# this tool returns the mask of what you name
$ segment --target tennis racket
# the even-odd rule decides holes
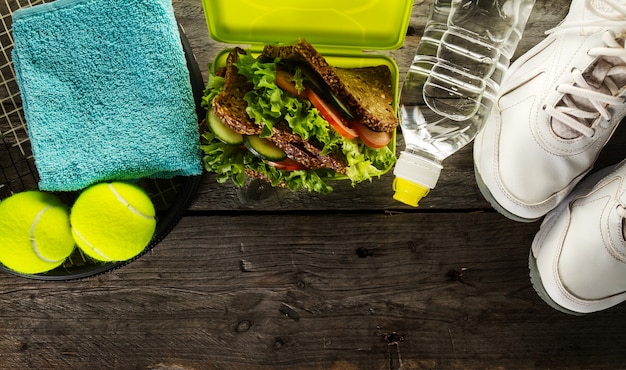
[[[11,58],[13,46],[12,30],[12,14],[19,9],[53,1],[51,0],[0,0],[0,202],[13,194],[29,190],[36,190],[39,179],[33,158],[19,90]],[[157,225],[154,237],[145,250],[133,260],[152,249],[171,231],[181,218],[192,201],[200,182],[200,175],[191,177],[180,177],[166,180],[142,179],[138,183],[148,194],[152,200],[156,209]],[[60,267],[43,274],[26,275],[17,273],[1,265],[0,270],[24,277],[43,280],[68,280],[82,278],[99,274],[118,268],[133,261],[105,263],[92,260],[77,249]],[[197,109],[198,117],[203,118],[206,114],[200,105],[204,84],[199,67],[183,30],[179,27]],[[71,205],[78,196],[78,192],[57,194],[66,204]]]

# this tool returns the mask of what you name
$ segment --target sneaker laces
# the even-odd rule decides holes
[[[545,112],[552,117],[552,127],[556,134],[565,139],[571,139],[581,136],[592,137],[595,133],[594,124],[602,116],[607,127],[611,118],[609,107],[626,103],[625,99],[620,96],[626,84],[626,48],[624,44],[624,39],[626,35],[626,6],[620,4],[613,0],[585,0],[585,6],[598,18],[579,22],[566,22],[546,33],[551,33],[563,30],[580,29],[580,27],[603,27],[602,36],[603,46],[590,49],[588,54],[597,58],[587,71],[583,71],[576,69],[572,70],[573,83],[557,85],[557,91],[564,94],[560,101],[554,106],[543,106]]]

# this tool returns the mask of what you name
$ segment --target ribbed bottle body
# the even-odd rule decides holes
[[[521,38],[535,0],[434,0],[434,4],[411,66],[404,82],[400,97],[400,124],[406,146],[399,157],[394,172],[396,176],[429,189],[435,186],[442,167],[441,162],[462,148],[473,140],[490,113],[505,72]]]

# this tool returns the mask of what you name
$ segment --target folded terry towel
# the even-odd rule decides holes
[[[171,0],[58,0],[53,2],[19,10],[13,16],[14,51],[13,58],[36,165],[40,178],[39,189],[55,191],[73,191],[101,181],[138,179],[143,177],[162,178],[200,174],[202,170],[197,118],[189,75]]]

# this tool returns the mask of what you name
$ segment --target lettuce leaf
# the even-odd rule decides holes
[[[216,75],[214,73],[210,73],[208,79],[201,102],[201,106],[207,109],[211,107],[211,102],[219,92],[223,90],[224,84],[224,78]]]

